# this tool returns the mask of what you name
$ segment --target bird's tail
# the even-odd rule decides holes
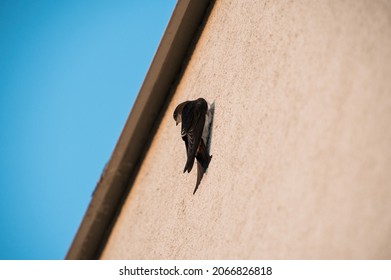
[[[196,155],[197,163],[197,180],[195,188],[193,194],[194,195],[198,188],[203,177],[203,176],[207,169],[212,158],[208,153],[204,143],[203,140],[201,140],[199,148]]]

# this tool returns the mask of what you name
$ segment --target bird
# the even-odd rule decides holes
[[[193,167],[195,159],[197,160],[197,180],[193,195],[195,194],[206,170],[207,170],[212,157],[209,153],[206,146],[208,138],[210,125],[212,117],[211,111],[207,102],[204,98],[200,98],[190,101],[186,101],[179,104],[174,111],[173,117],[177,125],[182,122],[181,133],[182,139],[185,143],[187,159],[183,172],[190,172]]]

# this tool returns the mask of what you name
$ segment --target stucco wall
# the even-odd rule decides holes
[[[289,259],[306,258],[391,258],[391,1],[234,1],[223,0],[216,3],[181,81],[164,117],[101,257],[105,259],[228,259],[245,258]],[[177,103],[200,96],[215,104],[215,115],[211,148],[212,159],[208,173],[204,178],[196,195],[192,195],[196,177],[196,169],[190,174],[182,174],[186,158],[184,144],[171,116]]]

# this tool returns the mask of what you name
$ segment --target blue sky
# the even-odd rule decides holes
[[[63,259],[82,219],[97,181],[106,162],[109,158],[128,115],[175,5],[175,0],[135,1],[99,1],[0,0],[0,206],[0,259]]]

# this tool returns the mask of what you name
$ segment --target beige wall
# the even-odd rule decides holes
[[[164,117],[102,255],[103,259],[209,259],[265,258],[269,259],[326,258],[391,258],[391,1],[223,1],[217,1],[182,79]],[[216,104],[211,152],[213,156],[207,176],[203,180],[196,195],[192,195],[196,177],[195,169],[191,174],[182,174],[186,158],[184,145],[171,114],[177,103],[201,96]]]

